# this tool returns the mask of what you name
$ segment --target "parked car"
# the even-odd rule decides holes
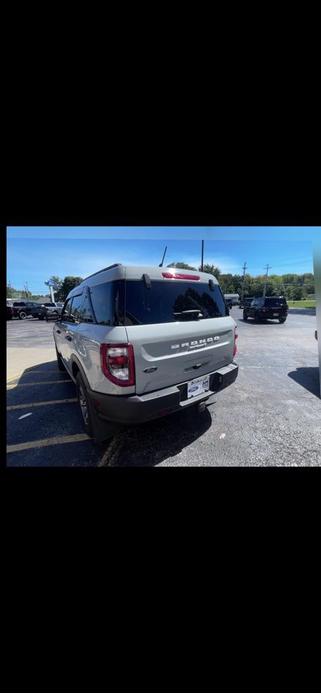
[[[7,320],[11,320],[13,317],[13,306],[7,303],[6,309],[7,319]]]
[[[228,307],[230,308],[233,306],[238,306],[240,302],[240,299],[239,294],[224,294],[225,301]]]
[[[244,308],[250,305],[254,297],[246,297],[242,300],[244,301],[240,300],[240,305],[239,303],[240,308]]]
[[[264,319],[278,319],[280,323],[285,323],[288,313],[288,306],[285,297],[280,296],[278,297],[258,297],[253,299],[250,304],[244,306],[243,314],[243,318],[246,322],[250,317],[258,321]]]
[[[62,310],[63,306],[63,302],[59,304],[55,302],[46,302],[42,304],[41,305],[41,309],[38,316],[40,320],[46,319],[47,320],[51,318],[56,319],[61,315]]]
[[[156,267],[133,267],[117,264],[104,269],[88,277],[68,294],[60,320],[53,326],[53,331],[59,370],[66,369],[77,388],[78,399],[86,432],[97,440],[102,440],[114,434],[119,425],[138,424],[196,405],[202,409],[210,396],[235,381],[239,367],[233,362],[236,351],[236,322],[229,316],[217,278],[207,273]]]
[[[25,301],[13,301],[13,317],[17,317],[23,321],[27,316],[38,317],[41,307],[40,305],[35,302]]]

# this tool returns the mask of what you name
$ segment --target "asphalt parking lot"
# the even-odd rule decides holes
[[[7,440],[8,448],[7,465],[12,466],[91,466],[104,465],[127,466],[238,466],[255,465],[308,466],[321,464],[321,401],[319,397],[319,376],[317,346],[314,336],[316,317],[300,311],[290,312],[286,322],[244,323],[241,309],[234,308],[231,313],[238,325],[238,354],[239,374],[236,382],[225,390],[212,396],[205,411],[195,416],[194,410],[180,413],[121,432],[110,443],[98,446],[83,433],[81,417],[76,400],[75,388],[68,375],[59,371],[56,365],[52,334],[53,324],[32,319],[7,322],[8,361],[19,376],[9,379],[7,395]],[[36,355],[33,365],[22,369],[33,349]]]

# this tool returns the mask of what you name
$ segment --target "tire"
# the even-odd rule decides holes
[[[20,320],[25,320],[27,316],[27,315],[24,311],[20,311],[22,312],[19,312],[19,316],[18,316]]]
[[[248,316],[246,312],[244,310],[243,313],[243,320],[246,321],[248,320]]]
[[[65,368],[61,357],[56,348],[56,352],[57,360],[58,369],[61,371],[65,371]]]
[[[83,422],[83,426],[85,431],[88,436],[92,437],[93,433],[91,414],[87,392],[86,387],[82,378],[81,374],[78,372],[76,379],[77,396],[79,404]]]
[[[284,323],[286,320],[286,318],[282,317],[284,318],[279,318],[279,323]]]

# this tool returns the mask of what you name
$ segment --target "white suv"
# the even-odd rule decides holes
[[[86,431],[99,442],[114,434],[118,426],[144,422],[193,405],[203,403],[215,392],[232,383],[237,376],[238,366],[233,362],[236,351],[236,323],[230,316],[216,278],[206,273],[159,267],[135,267],[116,264],[91,275],[69,293],[60,318],[55,324],[53,330],[59,368],[67,370],[77,387],[78,398]]]

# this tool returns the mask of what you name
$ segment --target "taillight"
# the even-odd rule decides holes
[[[105,344],[101,344],[100,350],[101,362],[101,367],[104,374],[112,383],[123,387],[135,385],[135,364],[133,347],[130,343],[114,344]]]
[[[167,279],[178,279],[191,280],[198,281],[200,280],[200,276],[187,274],[183,273],[178,273],[164,272],[163,271],[162,276]]]
[[[236,329],[234,329],[234,341],[233,356],[234,359],[234,355],[235,356],[237,352],[237,348],[236,341],[238,337],[238,334],[236,333]]]

